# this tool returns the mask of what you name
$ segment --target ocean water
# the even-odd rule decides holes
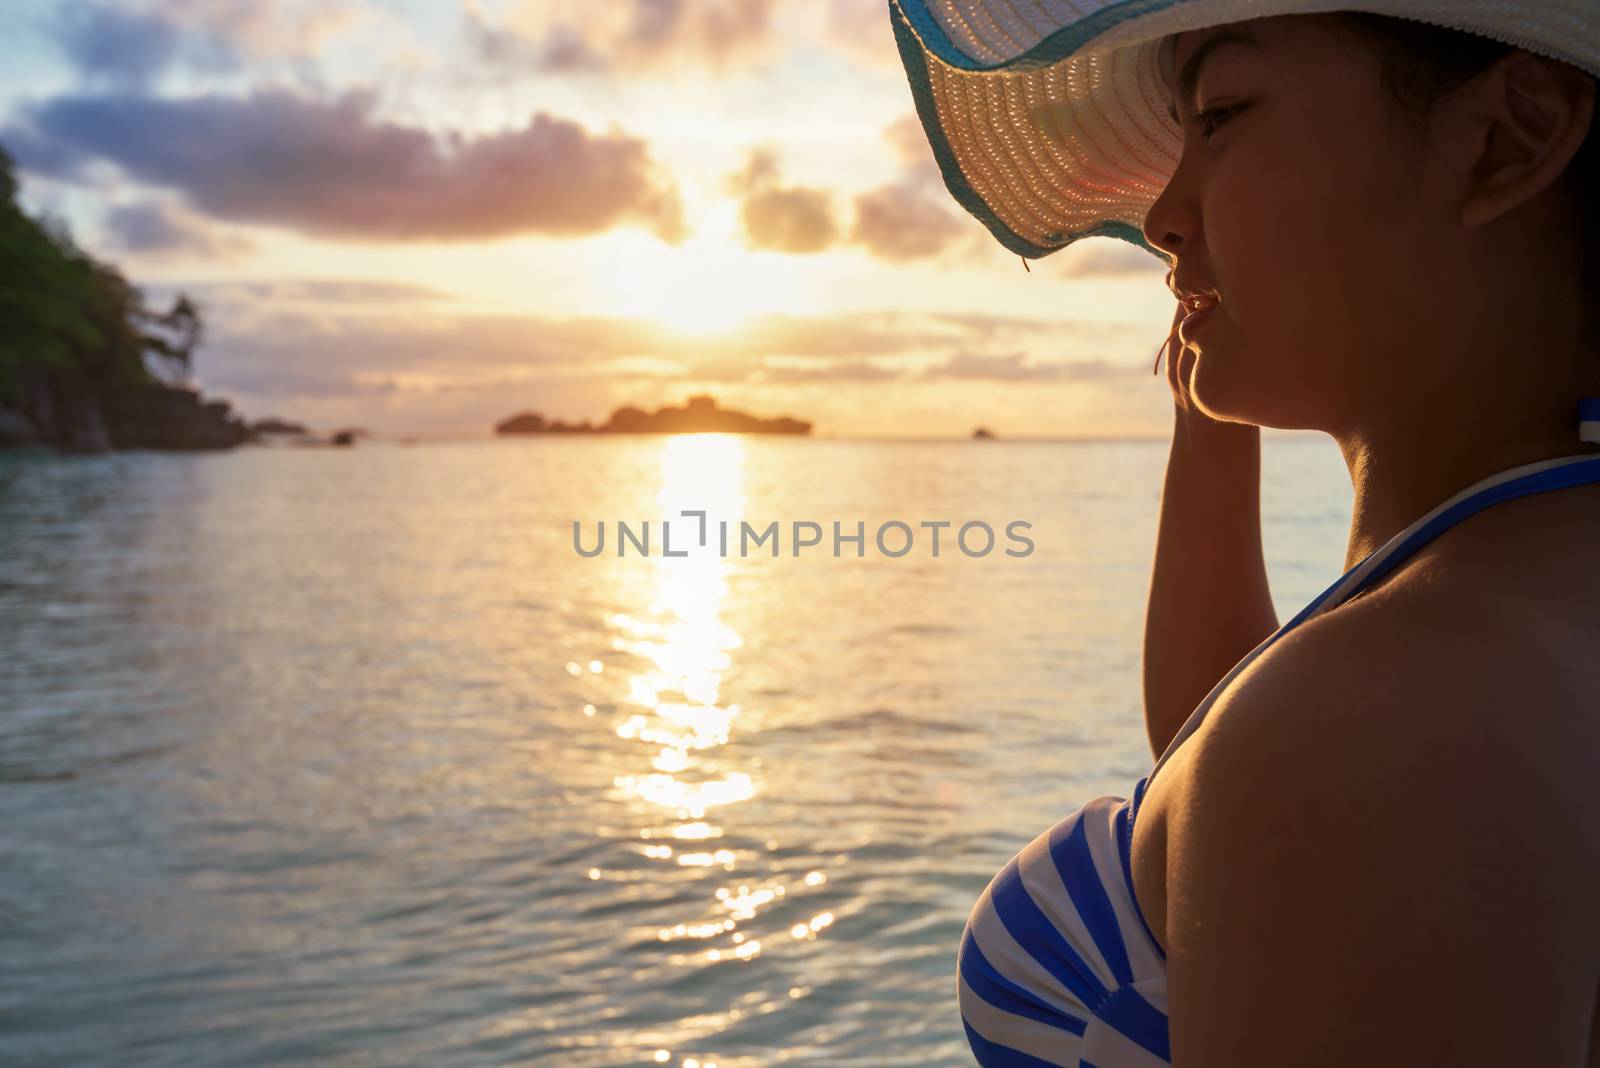
[[[32,1066],[255,1065],[864,1066],[971,1065],[954,998],[957,941],[976,896],[1017,849],[1090,796],[1125,793],[1152,764],[1141,724],[1140,653],[1166,442],[868,442],[698,435],[672,438],[543,438],[183,455],[0,453],[0,1063]],[[1264,536],[1280,619],[1286,620],[1340,575],[1350,513],[1348,478],[1331,442],[1267,432],[1263,481]],[[737,552],[738,520],[779,524],[780,551]],[[988,555],[966,556],[952,540],[966,522],[988,522],[998,538]],[[616,521],[652,525],[651,553],[616,556]],[[914,535],[905,556],[879,552],[873,533],[897,519]],[[818,522],[824,542],[792,555],[792,523]],[[587,548],[605,524],[607,552],[589,559],[574,550],[574,520]],[[832,522],[867,538],[832,555]],[[936,558],[923,522],[949,521]],[[684,509],[709,513],[703,549]],[[1034,547],[1026,556],[1004,530],[1016,520]],[[719,518],[735,530],[727,556],[716,550]],[[675,554],[662,556],[660,520],[668,519]]]

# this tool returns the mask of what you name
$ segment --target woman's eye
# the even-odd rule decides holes
[[[1216,107],[1201,110],[1185,120],[1187,124],[1200,130],[1202,137],[1208,139],[1218,126],[1240,109],[1240,105]]]

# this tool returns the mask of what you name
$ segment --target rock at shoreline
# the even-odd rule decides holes
[[[231,404],[226,400],[204,400],[199,392],[160,385],[152,385],[117,394],[103,406],[112,447],[120,449],[211,450],[233,448],[249,439],[249,428],[243,420],[230,414]]]
[[[515,434],[543,432],[546,428],[546,422],[542,415],[530,412],[518,414],[507,419],[496,425],[495,429],[497,434]]]
[[[66,453],[93,454],[122,449],[207,450],[232,448],[249,439],[250,431],[244,421],[231,414],[228,400],[205,400],[198,391],[156,383],[128,384],[105,396],[82,375],[62,367],[26,367],[16,371],[12,405],[0,407],[0,446],[48,445]]]
[[[256,438],[277,435],[305,435],[309,433],[308,428],[302,424],[273,417],[269,417],[254,421],[250,426],[251,435]]]
[[[33,423],[16,410],[0,406],[0,447],[11,447],[32,445],[40,443],[37,430]]]
[[[616,409],[606,423],[595,428],[587,420],[575,425],[547,420],[538,412],[525,412],[509,417],[494,426],[497,435],[556,433],[687,433],[710,432],[760,434],[809,434],[812,423],[785,417],[762,419],[739,411],[718,408],[714,397],[707,395],[691,396],[683,407],[663,407],[651,413],[629,405]]]

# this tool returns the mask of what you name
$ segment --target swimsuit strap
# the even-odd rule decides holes
[[[1449,498],[1394,536],[1345,573],[1290,620],[1252,650],[1220,680],[1193,711],[1136,792],[1136,800],[1159,769],[1186,738],[1198,728],[1210,706],[1231,681],[1271,644],[1302,622],[1337,607],[1398,567],[1409,555],[1453,525],[1491,505],[1517,497],[1589,483],[1600,483],[1600,453],[1588,452],[1524,464],[1490,475]],[[1600,396],[1582,398],[1578,406],[1578,439],[1600,445]]]
[[[1600,396],[1582,398],[1579,403],[1579,439],[1585,441],[1600,444]]]

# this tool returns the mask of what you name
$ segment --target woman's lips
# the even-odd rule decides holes
[[[1181,322],[1179,328],[1179,336],[1183,343],[1188,344],[1193,340],[1196,331],[1202,322],[1211,314],[1215,307],[1215,303],[1201,303],[1188,313]]]

